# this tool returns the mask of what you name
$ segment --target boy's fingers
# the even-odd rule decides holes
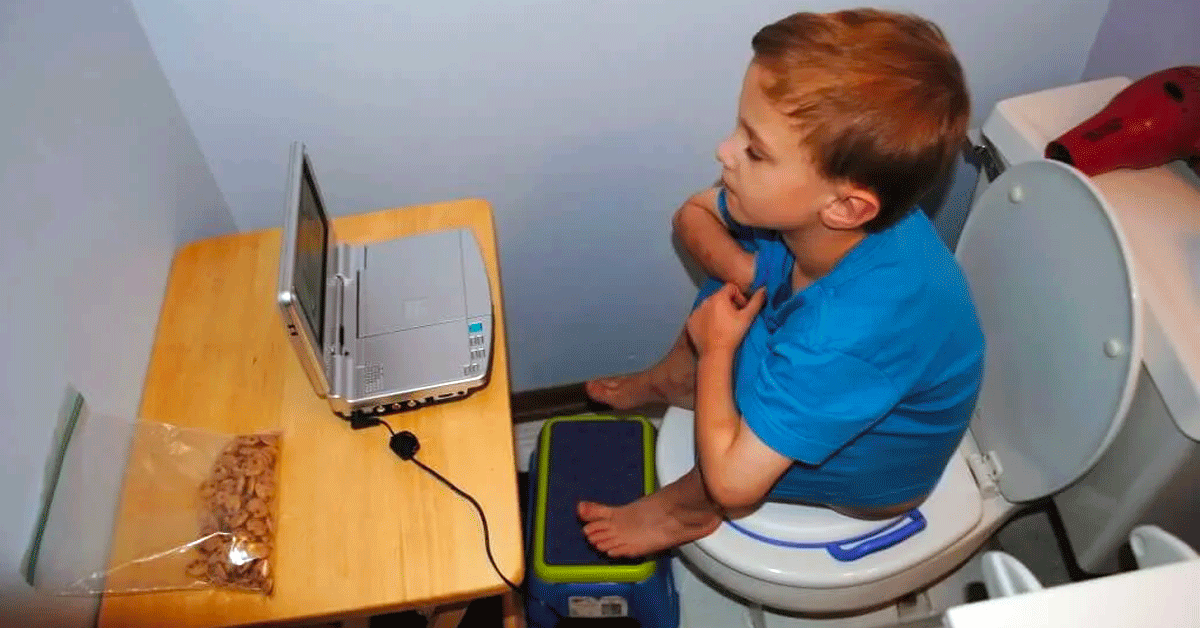
[[[742,309],[746,310],[755,315],[762,307],[765,301],[765,287],[761,287],[753,293]]]
[[[731,283],[725,283],[717,292],[714,296],[719,296],[721,302],[732,302],[739,310],[744,302],[744,298],[735,284]]]

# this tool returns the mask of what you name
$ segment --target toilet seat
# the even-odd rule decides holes
[[[927,500],[918,508],[928,522],[925,529],[900,543],[850,562],[840,561],[823,548],[784,548],[754,539],[723,522],[714,533],[691,544],[714,559],[749,577],[784,586],[810,588],[840,588],[873,581],[901,572],[914,563],[937,553],[960,539],[979,523],[982,513],[980,493],[963,455],[955,455]],[[823,543],[857,536],[880,528],[887,521],[866,521],[845,516],[827,508],[778,503],[767,503],[753,513],[736,521],[738,525],[759,534],[797,543]],[[694,465],[694,419],[691,411],[672,407],[665,415],[658,436],[658,474],[660,483],[665,484],[679,478]]]
[[[772,597],[757,600],[791,610],[834,610],[866,607],[927,584],[979,546],[1017,502],[1030,501],[1054,493],[1084,474],[1104,451],[1122,425],[1131,400],[1142,355],[1141,305],[1125,240],[1110,209],[1088,179],[1062,163],[1041,160],[1015,165],[999,177],[976,201],[959,241],[958,258],[973,292],[988,345],[984,381],[970,431],[921,509],[929,528],[898,544],[852,562],[839,562],[820,549],[782,549],[754,539],[723,524],[713,534],[680,549],[692,563],[705,563],[717,581],[744,594],[762,587],[736,587],[729,578],[735,574],[766,584]],[[843,539],[877,528],[879,523],[851,519],[824,508],[769,503],[737,523],[767,536],[813,542]],[[666,415],[659,436],[658,473],[661,484],[673,481],[695,465],[692,412],[672,407]],[[1001,496],[983,499],[980,483]],[[972,464],[982,479],[978,484],[965,454],[973,453]],[[861,592],[851,596],[834,593],[838,588]]]

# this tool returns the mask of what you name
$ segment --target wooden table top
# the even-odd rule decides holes
[[[400,461],[388,448],[388,433],[383,427],[354,431],[315,394],[287,340],[275,302],[281,231],[275,229],[208,239],[182,247],[173,261],[145,383],[140,419],[231,433],[282,430],[275,551],[270,560],[275,582],[273,596],[208,589],[105,596],[98,624],[116,628],[218,626],[349,618],[477,598],[507,590],[485,555],[482,527],[473,506],[411,463]],[[523,573],[505,332],[495,236],[490,207],[481,200],[467,200],[343,217],[333,222],[340,241],[363,242],[452,227],[472,227],[482,248],[494,298],[495,344],[489,384],[464,399],[387,417],[395,430],[412,430],[421,440],[420,459],[477,499],[487,514],[495,558],[507,578],[519,583]],[[155,484],[133,465],[128,469],[113,540],[113,556],[147,533],[137,524],[137,495]]]

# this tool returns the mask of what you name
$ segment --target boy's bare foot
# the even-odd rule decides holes
[[[650,370],[632,374],[595,379],[587,382],[585,388],[588,395],[592,400],[607,404],[618,410],[626,410],[656,402],[666,402],[666,398],[651,385],[650,378]]]
[[[687,494],[687,488],[680,485],[690,480],[686,476],[679,481],[629,504],[617,507],[590,502],[581,502],[577,508],[579,517],[585,522],[583,531],[589,542],[598,550],[612,557],[640,557],[700,539],[712,533],[720,525],[721,517],[719,509],[700,494],[702,501],[698,503],[692,501],[693,496]]]
[[[607,404],[618,410],[627,410],[651,403],[665,403],[691,409],[694,405],[695,371],[695,356],[684,332],[676,341],[665,357],[651,368],[637,373],[595,379],[587,382],[585,386],[588,396],[595,401]]]

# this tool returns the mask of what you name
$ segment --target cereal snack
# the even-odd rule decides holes
[[[231,434],[91,413],[81,401],[63,430],[48,469],[50,490],[40,514],[23,575],[39,591],[59,595],[135,594],[143,592],[217,587],[270,595],[273,589],[276,548],[278,481],[282,437],[278,432]]]
[[[267,434],[235,437],[224,449],[214,463],[211,474],[199,487],[198,497],[201,502],[199,524],[201,539],[194,545],[199,556],[187,566],[187,575],[214,585],[248,589],[270,594],[274,585],[269,559],[274,543],[273,503],[276,492],[276,464],[279,458],[278,435]]]

